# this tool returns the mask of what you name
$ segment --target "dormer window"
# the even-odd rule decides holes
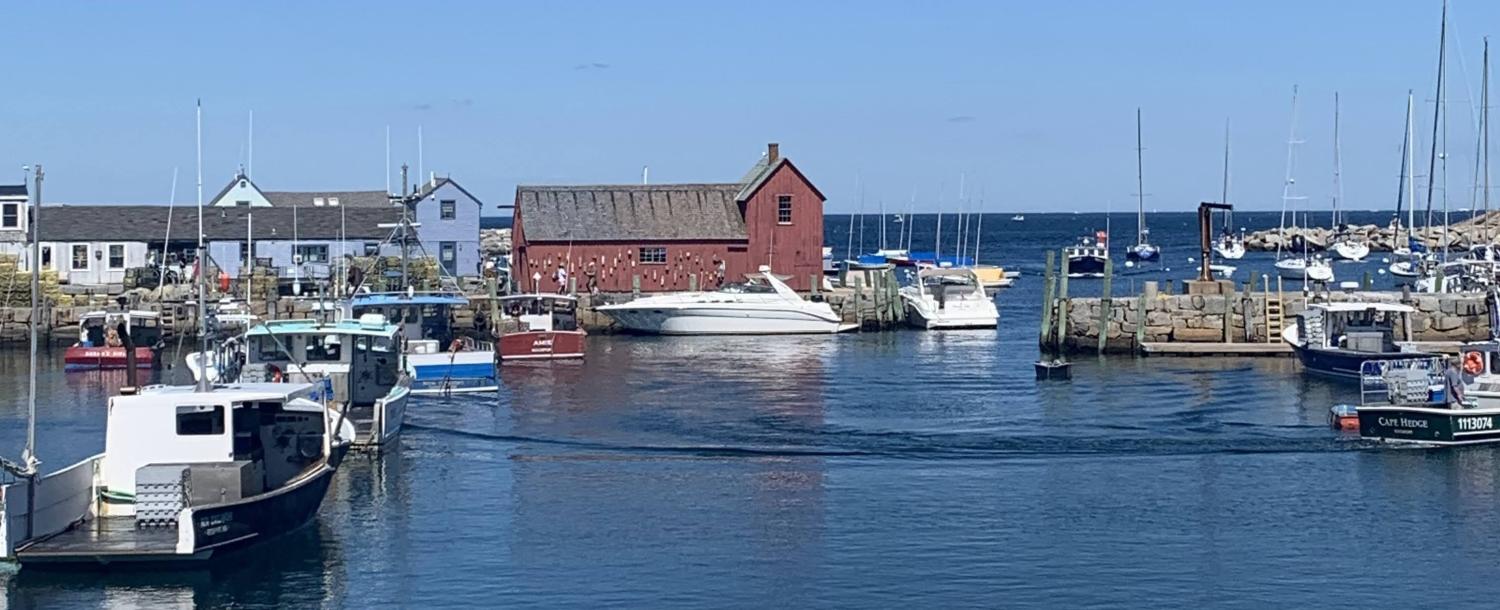
[[[327,199],[327,205],[335,207],[340,205],[339,198],[335,197],[331,197]]]
[[[245,188],[249,185],[248,184],[247,180],[243,179],[242,178],[239,182],[239,187],[241,188]]]
[[[321,207],[325,205],[325,199],[321,197],[314,197],[313,200],[313,206],[317,207]]]

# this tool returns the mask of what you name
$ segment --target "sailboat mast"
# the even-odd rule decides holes
[[[1138,201],[1137,232],[1137,245],[1141,245],[1147,242],[1144,212],[1143,163],[1142,126],[1142,117],[1141,108],[1137,107],[1137,177],[1138,181],[1137,196]]]
[[[1295,181],[1293,177],[1295,160],[1295,147],[1298,142],[1295,135],[1297,119],[1297,107],[1298,87],[1294,84],[1292,100],[1291,125],[1287,145],[1286,173],[1284,178],[1283,201],[1279,231],[1280,235],[1278,242],[1276,259],[1280,260],[1285,247],[1286,223],[1286,217],[1287,209],[1291,201],[1297,199],[1293,194]],[[1293,210],[1293,222],[1296,223],[1295,210]]]
[[[854,259],[853,252],[855,215],[851,211],[847,238],[846,253],[846,261]],[[856,190],[860,190],[860,177],[858,173],[856,175]]]
[[[982,190],[978,213],[977,218],[974,242],[974,258],[973,263],[976,267],[979,263],[979,255],[982,232],[982,224],[984,213],[984,195]]]
[[[202,144],[202,112],[200,99],[197,104],[196,113],[196,130],[197,176],[196,182],[198,222],[196,263],[198,280],[197,293],[197,312],[199,324],[198,328],[201,357],[206,358],[209,353],[209,343],[207,329],[207,318],[205,294],[207,290],[206,275],[208,271],[204,239],[203,214]],[[206,373],[200,376],[198,391],[208,391],[211,387]]]
[[[1334,148],[1333,153],[1334,169],[1333,182],[1334,190],[1332,204],[1332,228],[1337,231],[1341,220],[1339,204],[1343,194],[1341,180],[1341,156],[1339,126],[1340,122],[1339,93],[1335,90],[1334,124],[1333,128]]]
[[[878,204],[880,216],[880,227],[879,232],[880,246],[880,250],[887,250],[886,231],[886,215],[883,200],[882,198]]]
[[[1481,149],[1483,182],[1482,189],[1482,199],[1484,214],[1484,222],[1486,241],[1490,241],[1488,228],[1490,224],[1489,214],[1490,210],[1489,200],[1490,192],[1489,135],[1489,122],[1488,118],[1489,102],[1489,69],[1488,36],[1484,40],[1482,71],[1481,114],[1482,150]]]
[[[1407,221],[1408,249],[1414,232],[1415,212],[1415,157],[1413,148],[1415,144],[1414,137],[1414,94],[1409,88],[1408,93],[1406,124],[1406,138],[1407,143],[1405,156],[1407,207],[1408,216]]]
[[[1228,203],[1229,176],[1230,156],[1230,119],[1226,118],[1225,125],[1225,137],[1224,156],[1222,176],[1222,180],[1221,203]],[[1232,230],[1232,210],[1227,210],[1225,217],[1225,226],[1226,230]]]
[[[1443,101],[1442,97],[1445,61],[1446,20],[1447,4],[1445,0],[1442,9],[1442,19],[1440,29],[1440,39],[1436,91],[1437,99],[1434,109],[1429,165],[1426,194],[1426,217],[1425,226],[1430,227],[1432,220],[1433,193],[1437,168],[1439,127]]]

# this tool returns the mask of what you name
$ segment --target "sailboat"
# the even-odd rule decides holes
[[[1228,209],[1225,214],[1225,222],[1223,230],[1213,248],[1220,258],[1228,260],[1239,260],[1245,255],[1244,237],[1242,233],[1238,234],[1234,233],[1232,227],[1233,211]],[[1225,136],[1224,163],[1222,177],[1222,185],[1221,202],[1228,204],[1230,148],[1230,137],[1229,122],[1226,118]]]
[[[1426,200],[1427,232],[1431,229],[1435,184],[1441,176],[1446,177],[1446,150],[1440,151],[1446,144],[1446,115],[1444,111],[1446,84],[1446,27],[1447,5],[1444,1],[1441,23],[1434,112],[1433,118]],[[1443,194],[1443,232],[1441,240],[1443,247],[1443,265],[1434,265],[1430,257],[1425,258],[1418,269],[1422,276],[1414,283],[1414,287],[1423,292],[1442,292],[1453,288],[1452,282],[1445,282],[1445,277],[1451,268],[1446,269],[1448,240],[1448,218],[1446,188]],[[1417,240],[1411,239],[1410,246],[1414,257],[1425,249]],[[1439,174],[1438,160],[1443,162],[1442,174]]]
[[[1407,105],[1405,133],[1403,139],[1402,154],[1395,223],[1397,227],[1395,239],[1401,240],[1401,211],[1404,203],[1407,212],[1405,246],[1396,246],[1394,253],[1397,257],[1405,256],[1405,260],[1397,260],[1391,263],[1388,268],[1389,273],[1397,278],[1413,279],[1421,276],[1421,263],[1419,255],[1410,247],[1416,244],[1413,234],[1415,214],[1413,177],[1414,171],[1414,156],[1411,149],[1414,134],[1413,111],[1413,94],[1409,89]]]
[[[1296,138],[1297,104],[1297,89],[1294,85],[1292,104],[1292,116],[1283,193],[1283,202],[1280,227],[1275,267],[1283,279],[1298,281],[1308,280],[1328,282],[1333,280],[1333,274],[1330,266],[1320,258],[1311,256],[1308,251],[1306,239],[1301,239],[1303,250],[1301,255],[1286,256],[1286,215],[1290,202],[1306,199],[1295,194],[1295,146],[1300,143]],[[1295,225],[1295,210],[1293,210],[1293,221]]]
[[[1339,96],[1335,91],[1334,138],[1334,191],[1332,206],[1332,226],[1335,237],[1329,248],[1342,259],[1354,261],[1361,261],[1370,254],[1370,248],[1368,244],[1348,232],[1346,224],[1342,222],[1341,212],[1339,205],[1343,196],[1341,177],[1341,152],[1339,134]]]
[[[1138,204],[1137,219],[1137,242],[1126,252],[1128,261],[1151,262],[1158,260],[1160,252],[1157,247],[1149,243],[1149,230],[1145,222],[1142,159],[1143,154],[1141,120],[1141,111],[1138,107],[1137,112],[1137,176],[1138,180],[1137,195]]]

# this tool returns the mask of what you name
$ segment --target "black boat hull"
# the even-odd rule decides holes
[[[1500,409],[1452,409],[1423,406],[1363,406],[1358,409],[1361,438],[1391,442],[1431,445],[1468,445],[1500,442]]]
[[[1103,277],[1105,271],[1106,259],[1102,257],[1094,256],[1076,256],[1068,258],[1068,276],[1076,278],[1085,277]]]
[[[1359,382],[1361,368],[1366,362],[1377,361],[1431,358],[1433,354],[1409,352],[1359,352],[1347,350],[1309,348],[1293,344],[1292,346],[1305,372],[1311,374],[1355,383]]]

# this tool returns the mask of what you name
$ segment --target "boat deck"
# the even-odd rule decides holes
[[[92,560],[96,561],[170,559],[177,558],[178,531],[176,527],[156,527],[138,528],[133,516],[94,519],[77,525],[54,536],[30,544],[15,552],[20,562],[39,561],[74,562]]]
[[[1277,341],[1272,343],[1254,342],[1237,343],[1203,342],[1145,342],[1141,344],[1142,353],[1149,356],[1180,356],[1185,357],[1210,355],[1215,356],[1242,356],[1285,357],[1295,355],[1291,346],[1283,341]]]

